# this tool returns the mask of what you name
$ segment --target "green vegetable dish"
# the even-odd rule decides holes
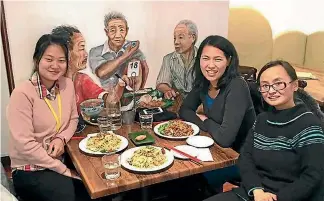
[[[166,133],[165,132],[165,130],[169,125],[171,123],[168,123],[164,124],[158,127],[158,131],[162,134]]]

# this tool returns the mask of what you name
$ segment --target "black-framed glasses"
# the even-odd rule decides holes
[[[268,84],[263,84],[260,86],[259,86],[258,90],[262,93],[268,92],[270,89],[271,86],[275,91],[282,90],[286,88],[288,84],[292,83],[293,81],[288,82],[288,83],[280,81],[281,82],[277,82],[270,85]]]

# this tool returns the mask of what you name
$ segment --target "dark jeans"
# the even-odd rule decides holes
[[[240,177],[238,168],[235,164],[234,166],[232,166],[224,168],[211,171],[204,173],[203,174],[207,180],[209,184],[212,188],[216,189],[216,192],[222,192],[222,187],[225,182],[238,181],[240,181]]]
[[[70,178],[50,170],[46,170],[30,172],[21,170],[17,170],[13,172],[13,179],[14,187],[16,191],[17,195],[25,201],[90,201],[91,199],[89,195],[86,190],[85,186],[83,185],[82,181],[75,179]]]

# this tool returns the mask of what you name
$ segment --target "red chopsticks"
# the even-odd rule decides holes
[[[173,147],[168,145],[164,145],[165,147],[166,148],[170,150],[172,150],[181,154],[182,155],[187,157],[191,160],[200,165],[203,165],[201,160],[188,154],[177,149]]]

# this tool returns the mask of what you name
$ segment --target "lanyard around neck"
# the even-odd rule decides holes
[[[61,126],[62,116],[62,106],[60,93],[58,93],[57,96],[58,101],[59,113],[59,118],[57,115],[54,109],[47,98],[45,97],[44,99],[45,101],[52,113],[54,118],[55,118],[56,122],[56,132],[58,132]]]

